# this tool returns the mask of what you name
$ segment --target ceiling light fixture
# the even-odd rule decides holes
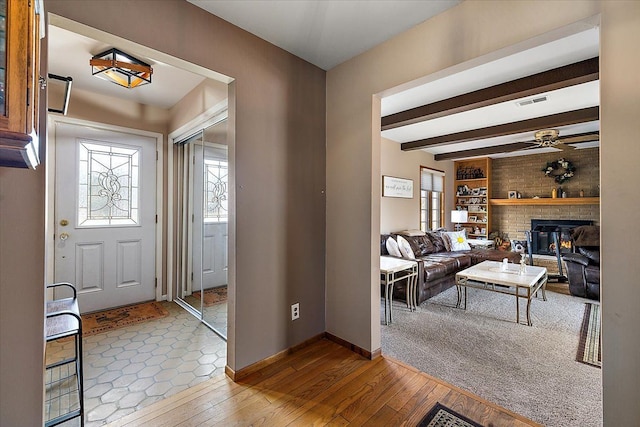
[[[151,77],[153,70],[150,65],[134,57],[115,48],[113,48],[92,57],[90,64],[92,68],[92,74],[95,76],[117,84],[126,88],[132,88],[146,84],[151,83]]]

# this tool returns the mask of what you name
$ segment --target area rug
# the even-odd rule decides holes
[[[214,288],[205,290],[204,293],[203,306],[208,307],[219,303],[226,302],[227,298],[227,286],[222,286]],[[200,299],[200,291],[197,291],[192,294],[196,299]]]
[[[580,337],[576,359],[578,361],[585,364],[601,368],[602,364],[601,345],[601,326],[600,305],[593,303],[585,303],[585,311],[580,333]]]
[[[100,333],[145,321],[164,317],[168,315],[168,311],[164,309],[160,303],[156,302],[149,302],[147,303],[137,304],[109,310],[82,315],[83,336],[88,336]]]
[[[425,416],[418,425],[418,427],[482,427],[481,425],[473,421],[451,409],[443,405],[438,402]]]

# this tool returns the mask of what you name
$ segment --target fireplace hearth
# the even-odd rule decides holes
[[[558,232],[558,240],[560,248],[560,253],[568,253],[572,252],[572,245],[570,232],[573,228],[584,225],[593,225],[593,221],[589,220],[567,220],[545,219],[531,219],[531,231],[532,253],[542,255],[556,255],[555,248],[555,244],[553,232]]]

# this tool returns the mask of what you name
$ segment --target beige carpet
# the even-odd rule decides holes
[[[549,427],[602,426],[601,370],[575,361],[586,299],[547,291],[547,301],[536,300],[531,303],[532,327],[515,323],[515,297],[469,288],[467,311],[456,309],[456,289],[452,288],[422,303],[417,312],[410,313],[401,301],[394,302],[394,323],[389,326],[381,325],[383,354],[394,357],[425,372],[469,391]],[[384,318],[383,305],[381,301],[380,320]]]

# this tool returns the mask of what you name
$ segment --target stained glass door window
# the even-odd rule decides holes
[[[205,159],[205,211],[204,213],[205,221],[216,222],[226,222],[228,219],[228,161]]]
[[[117,146],[102,144],[98,142],[84,140],[79,145],[78,206],[78,226],[83,227],[135,225],[139,225],[139,215],[140,149],[136,147]]]

